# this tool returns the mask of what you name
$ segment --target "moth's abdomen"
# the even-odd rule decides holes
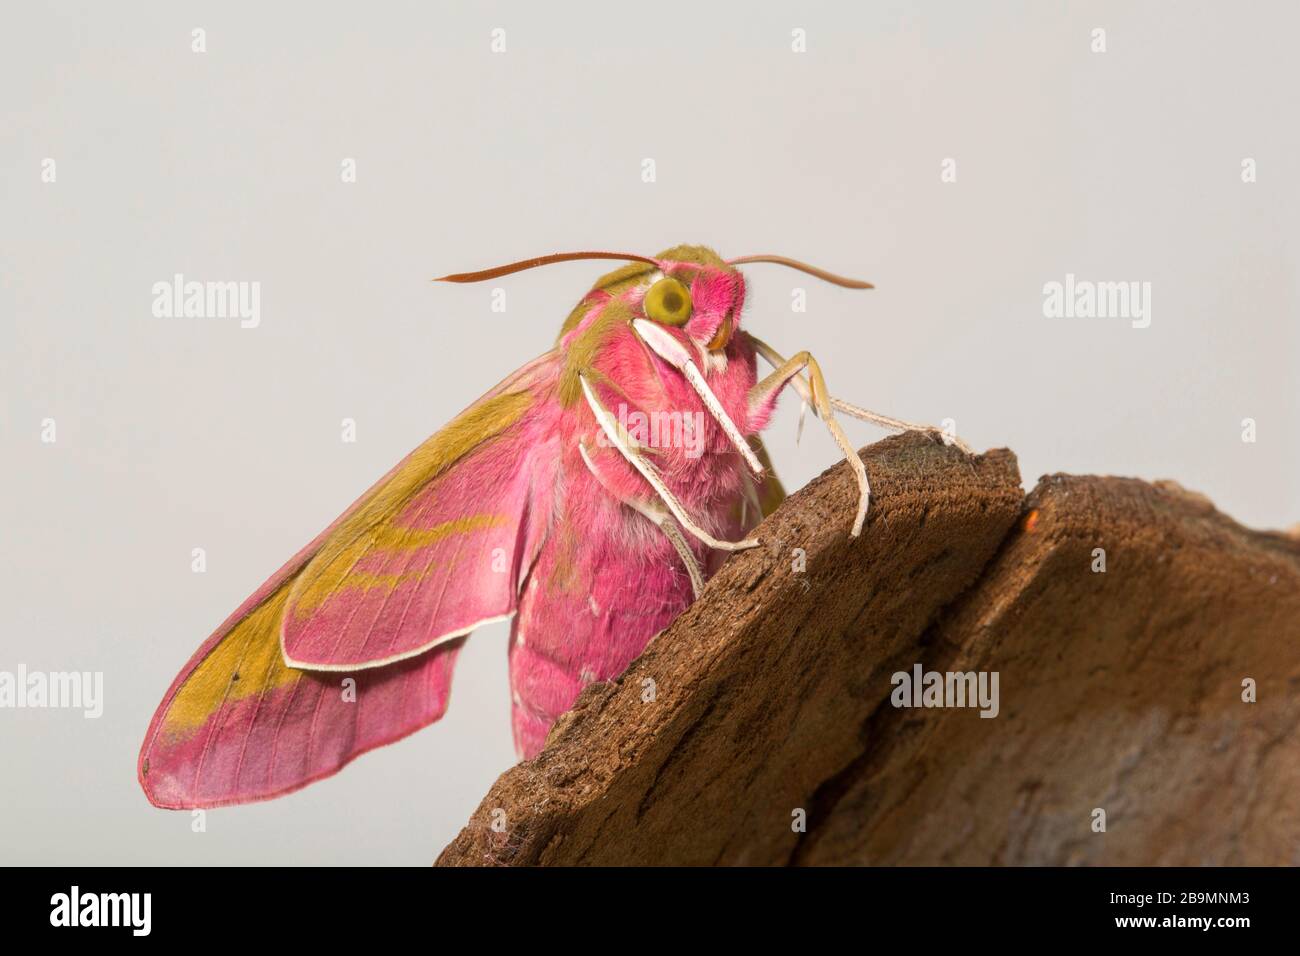
[[[653,508],[666,508],[647,481],[608,440],[585,405],[563,422],[561,500],[551,529],[524,584],[509,648],[515,744],[521,757],[530,758],[540,750],[554,721],[572,706],[585,684],[615,679],[694,598],[690,577],[677,550],[657,525],[623,501],[634,500]],[[717,537],[739,539],[758,518],[743,519],[747,465],[697,394],[677,370],[662,362],[627,331],[611,335],[596,358],[595,388],[602,404],[638,445],[645,447],[656,471],[698,525]],[[710,386],[738,429],[747,430],[747,394],[755,379],[754,352],[739,336],[728,346],[726,358],[704,363]],[[717,557],[692,538],[689,543],[706,575],[719,565]],[[604,480],[596,481],[577,450],[580,441]]]
[[[546,541],[526,580],[512,628],[509,656],[513,727],[517,753],[526,760],[541,750],[552,723],[572,706],[585,684],[615,679],[694,598],[690,580],[679,556],[657,527],[640,515],[610,499],[584,471],[570,473],[566,496],[569,504]]]

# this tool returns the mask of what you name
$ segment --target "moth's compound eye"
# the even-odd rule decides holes
[[[683,283],[672,277],[664,277],[655,283],[646,294],[643,301],[643,307],[646,314],[650,319],[665,325],[681,326],[689,320],[693,308],[689,291]]]

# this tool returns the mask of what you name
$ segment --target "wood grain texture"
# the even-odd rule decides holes
[[[1025,498],[1012,453],[998,450],[973,459],[914,433],[864,449],[875,495],[864,534],[848,538],[856,488],[845,465],[834,468],[794,495],[757,530],[763,547],[733,556],[692,606],[614,683],[589,686],[538,757],[503,774],[438,862],[445,865],[834,864],[1294,864],[1300,862],[1300,692],[1300,539],[1244,529],[1177,484],[1051,475]],[[998,671],[1000,715],[982,720],[975,709],[893,707],[891,675],[920,663],[926,671]],[[1245,678],[1257,681],[1258,703],[1241,700]],[[1106,833],[1091,830],[1096,808],[1106,810]],[[806,831],[791,828],[795,810],[806,813]],[[1096,548],[1105,549],[1106,571],[1094,571]]]
[[[969,711],[883,709],[873,729],[878,743],[819,795],[820,826],[810,829],[793,862],[810,864],[1296,865],[1300,860],[1300,621],[1300,540],[1245,529],[1173,483],[1056,475],[1044,478],[1026,502],[1026,513],[986,574],[941,621],[923,659],[928,669],[999,671],[1002,713],[984,721]],[[1244,703],[1242,681],[1256,681],[1258,702]],[[1092,831],[1093,812],[1106,811],[1106,832]],[[1093,571],[1098,548],[1105,550],[1106,571]]]
[[[700,599],[661,634],[617,682],[590,686],[555,728],[542,754],[502,775],[460,836],[443,852],[440,863],[489,864],[771,863],[789,858],[801,836],[791,830],[791,813],[862,753],[865,724],[880,703],[893,660],[914,656],[919,641],[940,610],[977,578],[1019,513],[1022,495],[1013,455],[998,451],[974,460],[925,436],[910,434],[875,444],[864,455],[875,492],[866,527],[859,539],[849,537],[857,489],[845,465],[831,470],[794,495],[759,527],[760,548],[734,555],[709,583]],[[493,830],[493,810],[504,810],[504,829]],[[803,549],[806,570],[796,571],[797,549]]]

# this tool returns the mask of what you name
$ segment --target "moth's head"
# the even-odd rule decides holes
[[[580,252],[553,254],[477,272],[448,275],[439,281],[466,282],[482,281],[550,263],[584,259],[627,259],[628,264],[600,278],[574,310],[561,333],[562,338],[582,324],[594,305],[615,302],[625,306],[631,320],[646,319],[666,327],[679,330],[705,350],[724,350],[739,326],[745,298],[745,281],[737,266],[748,263],[773,263],[787,266],[849,288],[873,288],[869,283],[842,277],[782,256],[762,255],[726,260],[705,246],[681,245],[665,250],[654,257],[612,252]]]
[[[592,293],[625,302],[634,318],[646,319],[663,326],[679,330],[704,349],[723,350],[739,325],[745,294],[744,278],[736,268],[725,261],[712,250],[702,246],[680,245],[662,252],[649,261],[632,263],[603,277],[593,288]]]

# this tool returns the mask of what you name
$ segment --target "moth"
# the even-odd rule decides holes
[[[872,287],[781,256],[761,255],[725,260],[706,247],[682,245],[653,256],[594,251],[547,255],[477,272],[445,276],[451,282],[485,281],[547,264],[577,260],[616,260],[627,263],[600,278],[571,311],[552,350],[517,370],[408,455],[247,599],[200,647],[173,682],[152,719],[138,759],[138,778],[151,803],[166,808],[211,807],[272,798],[332,774],[355,757],[438,720],[447,708],[455,658],[467,635],[489,622],[512,620],[508,652],[514,743],[522,759],[539,752],[555,719],[571,707],[584,685],[617,677],[696,596],[727,553],[759,544],[750,533],[784,496],[759,436],[787,385],[822,419],[852,468],[860,492],[849,532],[860,534],[871,496],[865,467],[836,420],[836,411],[894,430],[938,430],[877,414],[830,396],[818,362],[805,351],[786,359],[741,326],[746,288],[740,265],[780,264],[850,289]],[[759,357],[774,369],[759,380]]]

